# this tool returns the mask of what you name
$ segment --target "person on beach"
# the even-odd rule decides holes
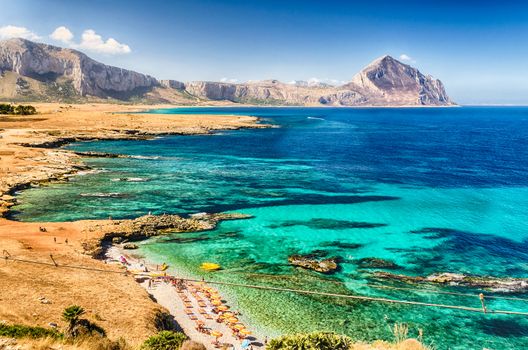
[[[151,289],[152,285],[152,279],[149,279],[148,284],[148,289]]]

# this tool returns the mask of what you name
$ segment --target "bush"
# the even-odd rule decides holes
[[[9,104],[0,104],[0,114],[15,115],[32,115],[37,113],[36,109],[34,106],[28,105],[20,105],[16,106]]]
[[[314,333],[289,335],[284,336],[271,340],[267,346],[266,350],[346,350],[350,349],[353,343],[352,339],[346,336],[333,333],[321,332],[312,332]]]
[[[13,114],[14,112],[14,106],[13,106],[9,104],[0,104],[0,114]]]
[[[185,340],[187,341],[184,341],[181,347],[181,350],[206,350],[206,347],[201,343],[196,342],[189,340]]]
[[[179,349],[184,341],[187,340],[187,336],[180,332],[166,331],[162,331],[157,334],[149,338],[145,341],[141,347],[141,349],[146,350],[172,350]]]
[[[40,327],[27,326],[23,325],[12,325],[0,324],[0,337],[21,338],[42,338],[49,337],[57,339],[62,337],[62,334],[54,330]]]
[[[21,115],[32,115],[37,113],[36,108],[30,105],[19,105],[14,108],[14,114]]]

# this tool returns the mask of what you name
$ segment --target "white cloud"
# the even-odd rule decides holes
[[[22,38],[32,40],[37,40],[41,38],[36,34],[25,27],[14,26],[12,25],[8,25],[6,26],[0,27],[0,39],[18,38]]]
[[[54,40],[62,42],[66,44],[71,44],[72,40],[74,37],[73,33],[66,27],[64,26],[58,26],[49,36],[50,38]]]
[[[237,83],[238,81],[238,79],[237,79],[224,77],[220,79],[221,82],[228,83]]]
[[[415,63],[416,61],[410,56],[404,53],[400,55],[399,58],[402,61],[410,63]]]
[[[131,52],[130,48],[127,44],[120,43],[116,40],[112,38],[106,39],[108,40],[103,40],[102,36],[98,34],[92,29],[89,29],[84,31],[81,37],[81,43],[75,46],[78,48],[100,53],[111,54],[127,54]]]
[[[49,36],[51,39],[65,44],[73,48],[100,53],[109,54],[127,54],[131,52],[130,47],[126,44],[119,42],[113,38],[109,38],[104,40],[102,36],[98,34],[92,29],[85,30],[82,35],[80,44],[73,41],[74,35],[71,30],[64,26],[58,26]],[[39,40],[41,37],[27,28],[10,25],[0,27],[0,39],[16,38],[17,37],[32,40]]]

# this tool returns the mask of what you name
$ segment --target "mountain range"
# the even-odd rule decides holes
[[[207,104],[216,101],[224,101],[229,103],[277,105],[330,106],[444,106],[453,105],[441,81],[422,73],[416,69],[387,55],[376,59],[355,75],[349,82],[339,86],[320,83],[300,81],[285,83],[275,80],[256,81],[238,84],[232,83],[205,81],[182,82],[177,80],[160,80],[151,76],[101,63],[76,50],[39,43],[19,38],[0,41],[0,99],[13,101],[17,100],[61,102],[79,102],[107,100],[141,102],[182,104],[186,105]]]

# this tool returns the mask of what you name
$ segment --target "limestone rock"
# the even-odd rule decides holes
[[[327,274],[335,272],[338,269],[337,260],[336,258],[330,258],[319,260],[314,258],[313,255],[293,255],[288,258],[288,262],[293,265],[318,272]]]
[[[510,293],[523,293],[528,292],[528,279],[520,278],[481,276],[470,275],[451,273],[437,273],[425,277],[421,276],[413,276],[394,274],[387,272],[379,271],[375,273],[376,277],[384,279],[390,279],[408,283],[423,283],[444,284],[454,286],[460,286],[468,288],[474,288],[483,289],[495,292]]]
[[[140,247],[136,244],[132,243],[127,243],[123,245],[123,249],[132,250],[137,249]]]
[[[185,83],[175,80],[160,80],[159,83],[164,87],[179,90],[184,90],[185,88]]]
[[[0,71],[7,71],[14,72],[23,77],[27,77],[43,82],[69,82],[75,91],[82,96],[93,96],[105,98],[110,97],[121,99],[125,99],[133,95],[143,93],[160,84],[153,77],[132,71],[99,63],[79,51],[38,43],[19,38],[0,41]]]
[[[397,264],[392,261],[379,258],[372,257],[369,257],[365,258],[359,259],[357,263],[359,267],[364,268],[376,268],[391,269],[395,269],[399,267]]]

